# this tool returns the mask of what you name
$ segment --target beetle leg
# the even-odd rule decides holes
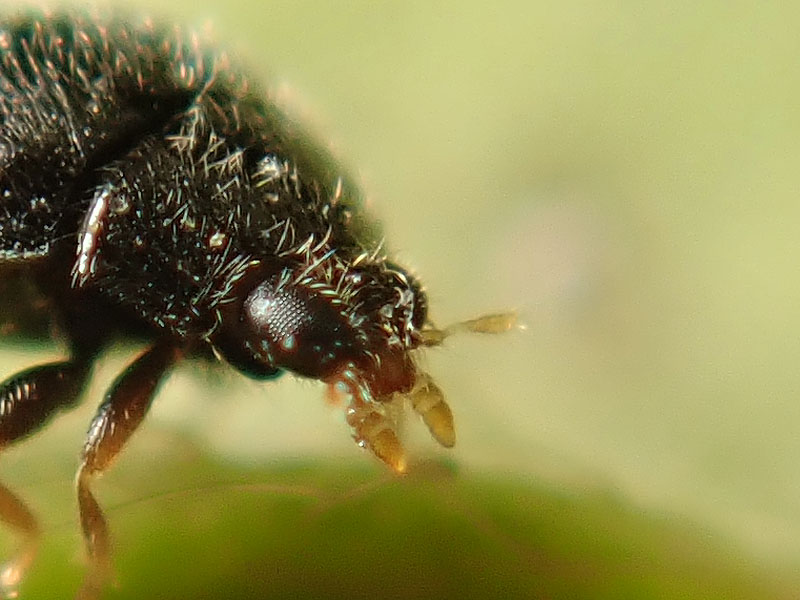
[[[90,488],[91,479],[103,472],[110,466],[145,416],[150,407],[157,387],[172,364],[177,360],[179,353],[175,347],[167,343],[157,343],[134,361],[115,381],[98,410],[89,428],[82,454],[82,463],[77,474],[77,492],[82,530],[90,561],[90,568],[77,598],[86,599],[98,597],[110,574],[111,558],[110,538],[105,517]]]
[[[70,407],[76,402],[88,376],[91,364],[89,358],[80,360],[59,362],[43,365],[20,372],[0,384],[0,449],[36,431],[46,424],[59,410]],[[22,546],[18,553],[0,567],[0,598],[13,598],[17,596],[17,588],[25,572],[33,561],[38,543],[39,529],[36,519],[24,502],[0,483],[0,520],[11,528],[20,532],[23,538]]]
[[[63,361],[39,366],[20,372],[0,384],[0,447],[6,446],[39,429],[61,409],[70,407],[77,401],[90,369],[90,363],[86,361]]]
[[[0,483],[0,516],[5,524],[19,531],[24,538],[21,547],[15,556],[0,567],[0,598],[7,599],[17,598],[19,594],[18,587],[24,575],[33,562],[37,551],[40,533],[37,520],[25,503]]]

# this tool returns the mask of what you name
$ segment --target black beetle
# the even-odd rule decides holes
[[[113,383],[90,425],[76,481],[81,523],[93,567],[80,595],[95,598],[106,577],[110,560],[109,537],[104,516],[89,487],[93,477],[107,468],[147,413],[159,382],[182,356],[217,356],[252,378],[271,378],[283,370],[325,382],[331,394],[344,396],[353,437],[396,471],[405,471],[405,457],[384,405],[395,399],[408,400],[442,446],[455,444],[452,415],[436,385],[414,365],[412,350],[439,343],[452,329],[438,330],[428,325],[426,297],[415,277],[383,255],[376,230],[361,210],[358,191],[336,163],[219,52],[206,50],[191,34],[151,23],[42,13],[0,22],[0,289],[4,305],[19,304],[33,288],[68,342],[69,358],[20,372],[0,383],[0,445],[5,446],[36,431],[58,411],[75,404],[100,351],[119,334],[141,336],[151,344]],[[22,531],[30,543],[0,574],[0,585],[10,596],[32,558],[37,526],[27,507],[8,490],[0,487],[0,519]],[[496,314],[456,326],[477,331],[500,331],[510,327],[511,316]],[[6,315],[1,332],[41,328],[41,319]]]

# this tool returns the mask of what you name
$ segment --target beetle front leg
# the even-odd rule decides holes
[[[178,359],[179,351],[169,343],[159,343],[148,350],[134,361],[115,381],[98,410],[90,426],[82,454],[82,462],[76,477],[77,492],[82,530],[90,562],[89,570],[77,598],[84,600],[97,598],[109,578],[111,569],[111,555],[110,538],[105,517],[90,488],[90,484],[94,477],[101,474],[111,465],[149,410],[158,385],[171,365]]]

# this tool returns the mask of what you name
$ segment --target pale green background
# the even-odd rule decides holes
[[[466,471],[535,483],[572,496],[607,491],[635,511],[673,514],[699,524],[702,532],[792,584],[800,582],[800,342],[800,235],[800,112],[800,11],[773,3],[500,2],[262,2],[197,0],[170,11],[189,24],[213,23],[214,33],[320,132],[359,177],[385,227],[389,247],[427,283],[433,317],[442,324],[497,309],[518,308],[526,329],[501,337],[459,337],[427,355],[428,368],[449,398],[459,424],[459,442],[451,459]],[[344,461],[370,461],[353,449],[340,416],[322,405],[320,386],[283,380],[263,388],[227,374],[222,388],[187,369],[177,374],[163,390],[147,433],[133,444],[119,466],[140,460],[154,431],[182,430],[218,456],[260,464],[288,457],[340,457]],[[86,409],[62,420],[60,429],[76,449],[93,403],[128,354],[113,354],[93,386]],[[412,425],[413,452],[420,458],[441,452]],[[140,2],[144,8],[164,14],[164,2]],[[20,355],[2,374],[31,363]],[[23,448],[8,459],[24,464]]]

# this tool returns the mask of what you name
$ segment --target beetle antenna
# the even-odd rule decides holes
[[[423,346],[436,346],[442,344],[446,338],[458,332],[466,332],[495,334],[507,332],[517,324],[517,311],[490,314],[452,324],[442,329],[431,328],[421,330],[422,342]]]

